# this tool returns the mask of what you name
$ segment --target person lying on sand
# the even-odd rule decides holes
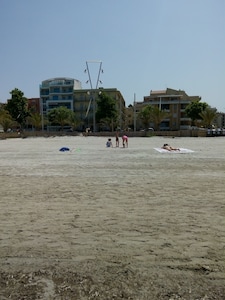
[[[162,147],[162,149],[165,149],[169,151],[180,151],[180,149],[179,148],[175,148],[171,146],[168,144],[164,144]]]

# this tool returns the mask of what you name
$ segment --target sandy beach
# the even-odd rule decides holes
[[[129,138],[129,147],[124,149],[120,138],[120,148],[105,148],[106,137],[76,137],[21,138],[0,140],[0,299],[48,299],[131,299],[148,300],[173,299],[198,300],[225,299],[225,154],[225,137],[199,138],[171,138],[161,137],[139,138]],[[193,153],[159,153],[154,148],[160,147],[165,143],[169,143],[173,146],[193,150]],[[58,151],[62,147],[68,147],[71,151],[64,152]]]

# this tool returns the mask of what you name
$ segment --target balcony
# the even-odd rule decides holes
[[[180,130],[190,130],[191,128],[191,126],[189,125],[180,125]]]
[[[191,122],[191,119],[187,117],[181,117],[180,120],[181,121]]]
[[[61,91],[60,89],[53,89],[49,91],[49,94],[73,94],[73,90],[72,89],[64,90]]]
[[[49,97],[48,101],[63,101],[61,102],[66,101],[73,101],[73,99],[72,95],[63,96],[59,95],[55,94],[57,95],[53,95]]]
[[[48,83],[49,86],[63,86],[61,85],[66,86],[72,86],[75,84],[71,81],[59,80],[55,80]]]
[[[68,86],[66,87],[71,86],[73,89],[74,83],[73,81],[57,80],[53,80],[55,81],[43,82],[44,83],[40,84],[40,88],[47,88],[55,86]]]

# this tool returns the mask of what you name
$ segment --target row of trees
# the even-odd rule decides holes
[[[187,117],[191,118],[192,122],[192,125],[200,125],[209,129],[212,125],[217,113],[216,109],[212,108],[206,103],[204,102],[194,101],[189,103],[185,109],[185,114],[186,112]],[[141,109],[138,115],[139,118],[142,122],[146,130],[147,129],[148,129],[150,122],[154,123],[155,127],[155,130],[159,130],[160,125],[163,120],[170,117],[170,113],[164,110],[161,110],[158,106],[154,106],[148,105]]]
[[[155,130],[159,130],[160,123],[166,118],[169,117],[169,113],[163,110],[160,110],[160,108],[156,106],[147,105],[139,112],[138,117],[142,122],[145,129],[148,129],[150,122],[153,122],[155,126]]]
[[[43,121],[41,114],[28,109],[28,100],[24,96],[23,92],[16,88],[10,92],[11,98],[8,103],[0,107],[0,123],[5,131],[13,127],[18,127],[22,129],[28,124],[32,125],[36,130],[40,130],[44,124],[48,124],[60,126],[63,131],[64,125],[69,125],[74,129],[82,122],[77,118],[76,114],[69,109],[63,106],[53,109],[48,113],[47,118]],[[103,92],[98,95],[97,102],[96,121],[100,130],[106,127],[112,130],[118,128],[119,116],[119,112],[117,107],[115,101]],[[185,109],[186,115],[192,120],[193,126],[200,122],[205,127],[209,127],[211,126],[216,115],[216,109],[212,109],[207,103],[195,101],[190,103]],[[150,122],[154,123],[155,130],[159,130],[160,123],[171,115],[157,106],[147,105],[138,112],[138,117],[141,121],[144,127],[148,129]]]
[[[188,117],[190,117],[194,126],[199,124],[206,128],[210,128],[212,125],[217,114],[217,110],[216,108],[212,108],[205,102],[201,102],[193,101],[195,102],[191,102],[186,108],[185,111]]]
[[[27,125],[32,125],[36,130],[40,130],[43,124],[48,124],[59,125],[63,128],[67,123],[72,127],[77,127],[77,120],[75,114],[70,110],[65,107],[61,107],[51,110],[45,119],[43,121],[41,114],[28,109],[28,101],[23,92],[16,88],[10,92],[11,98],[6,104],[2,104],[0,108],[0,122],[5,132],[11,128],[15,128],[23,129]]]
[[[0,124],[5,132],[9,129],[16,127],[22,129],[28,124],[33,126],[36,130],[40,130],[44,124],[50,124],[53,126],[60,126],[62,130],[67,125],[71,126],[73,130],[78,126],[81,122],[77,117],[75,113],[69,109],[63,106],[58,107],[51,110],[43,120],[41,114],[28,109],[28,101],[23,92],[16,88],[10,92],[12,98],[5,104],[0,106]],[[97,103],[96,120],[100,128],[101,127],[108,127],[112,129],[117,126],[118,120],[118,111],[114,100],[109,97],[106,94],[102,93],[98,96]]]

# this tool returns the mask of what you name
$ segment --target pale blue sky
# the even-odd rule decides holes
[[[150,91],[171,88],[184,90],[189,96],[196,95],[201,96],[203,101],[225,113],[225,0],[81,0],[0,0],[0,102],[5,102],[10,96],[9,92],[14,88],[18,88],[23,91],[26,97],[39,97],[39,85],[43,80],[55,77],[71,77],[80,80],[83,88],[91,87],[85,83],[89,78],[84,72],[86,61],[93,60],[101,60],[104,71],[100,78],[103,83],[99,85],[108,88],[116,88],[120,90],[125,99],[127,105],[133,102],[135,92],[137,101],[142,101],[144,96],[149,95]],[[98,64],[92,64],[90,68],[93,85],[96,83]]]

